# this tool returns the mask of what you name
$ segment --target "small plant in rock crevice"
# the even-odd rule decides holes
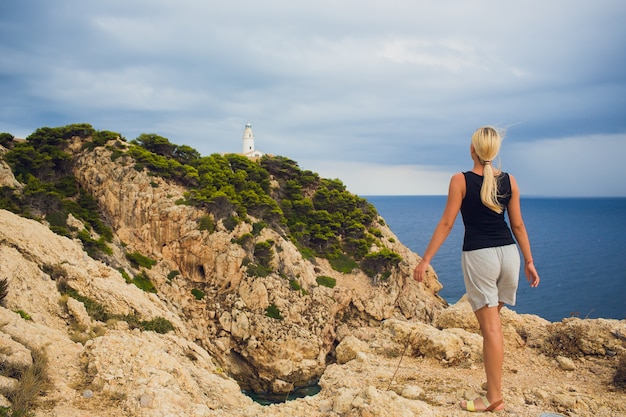
[[[272,318],[282,320],[283,318],[281,314],[280,309],[274,304],[270,304],[266,309],[266,316]]]
[[[324,286],[330,288],[334,288],[336,284],[336,280],[334,278],[326,276],[317,276],[316,281],[319,285]]]

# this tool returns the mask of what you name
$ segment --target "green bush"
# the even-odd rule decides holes
[[[137,275],[133,278],[132,282],[139,288],[146,292],[156,293],[157,291],[153,284],[144,270]]]
[[[266,309],[266,316],[272,318],[282,320],[283,318],[279,309],[276,305],[272,303]]]
[[[252,263],[248,263],[246,266],[246,272],[249,276],[254,277],[267,277],[272,271],[268,268],[264,266]]]
[[[156,266],[157,261],[143,255],[136,251],[130,254],[126,252],[126,258],[135,266],[151,269],[155,264]]]
[[[0,145],[8,149],[11,149],[13,145],[14,136],[13,135],[9,133],[3,132],[4,133],[0,133]]]
[[[377,252],[367,254],[361,263],[361,267],[366,274],[372,278],[380,275],[384,278],[389,277],[392,269],[399,264],[402,259],[400,255],[386,248],[384,248]]]
[[[174,330],[174,327],[171,322],[164,318],[160,317],[156,317],[155,319],[148,321],[141,321],[141,328],[146,331],[153,331],[160,334],[164,334]]]
[[[128,284],[132,283],[132,279],[127,272],[123,268],[119,268],[118,270],[122,276]]]
[[[231,239],[231,243],[236,244],[238,244],[243,247],[247,247],[245,246],[253,241],[253,235],[249,233],[246,233],[240,236],[241,237]]]
[[[272,247],[273,241],[269,240],[267,241],[259,242],[255,244],[254,249],[254,258],[258,264],[270,270],[271,270],[272,266],[272,261],[274,253]]]
[[[124,153],[122,150],[118,149],[111,149],[111,158],[110,156],[111,161],[114,161],[124,155]]]
[[[294,290],[300,291],[301,290],[301,286],[297,280],[293,279],[289,281],[290,288]]]
[[[78,239],[82,241],[83,247],[89,256],[93,258],[98,259],[101,254],[111,255],[113,252],[111,248],[107,244],[104,238],[102,236],[97,240],[93,239],[90,234],[87,230],[83,229],[78,232],[77,235]]]
[[[113,319],[124,321],[128,323],[130,329],[139,329],[143,331],[153,331],[160,334],[164,334],[170,331],[174,330],[173,324],[166,319],[161,317],[157,317],[152,320],[148,321],[141,321],[136,314],[132,314],[128,315],[117,315],[110,317]]]
[[[261,221],[253,224],[252,231],[252,235],[255,236],[259,236],[260,232],[265,228],[267,227],[267,224],[265,222]]]
[[[329,258],[329,263],[333,269],[339,272],[346,273],[350,273],[359,266],[352,258],[351,258],[344,254],[339,254]]]
[[[327,276],[317,276],[316,281],[319,285],[324,286],[330,288],[334,288],[336,285],[336,281],[334,278]]]
[[[240,222],[239,218],[235,216],[229,216],[223,220],[223,224],[224,226],[228,231],[232,232]]]
[[[215,229],[215,224],[211,216],[207,215],[205,215],[198,220],[198,224],[199,230],[203,231],[204,230],[208,231],[209,233],[213,233]]]
[[[167,275],[167,279],[170,281],[174,279],[176,276],[180,275],[180,272],[176,270],[173,271],[172,271]]]
[[[192,295],[197,299],[195,300],[201,300],[205,297],[205,293],[202,291],[198,289],[195,288],[191,290]]]

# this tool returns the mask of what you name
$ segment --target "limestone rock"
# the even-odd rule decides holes
[[[573,360],[569,358],[561,356],[557,356],[556,360],[561,369],[568,371],[573,371],[576,369],[576,365],[575,365]]]
[[[336,351],[337,363],[343,364],[357,358],[358,354],[361,353],[367,352],[368,348],[367,344],[353,336],[348,336],[337,346]]]

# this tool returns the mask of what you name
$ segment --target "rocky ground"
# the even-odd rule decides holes
[[[193,208],[173,203],[183,191],[137,171],[130,162],[123,170],[105,153],[98,158],[86,153],[77,173],[115,222],[115,234],[126,244],[115,247],[112,264],[90,259],[79,242],[55,234],[44,224],[0,209],[0,280],[6,280],[9,290],[0,307],[0,415],[22,397],[30,398],[25,410],[37,417],[323,417],[395,417],[472,415],[460,409],[459,401],[478,397],[483,376],[480,332],[468,303],[463,300],[449,307],[435,294],[441,287],[434,274],[419,285],[407,276],[419,258],[400,243],[387,227],[380,227],[386,243],[405,260],[387,281],[375,284],[361,273],[340,276],[319,259],[315,264],[304,259],[292,243],[266,228],[257,239],[275,242],[275,263],[281,273],[262,278],[246,276],[241,267],[246,251],[231,241],[251,230],[245,223],[231,233],[221,229],[205,237],[198,229]],[[534,417],[549,411],[571,417],[594,416],[605,417],[626,416],[626,392],[611,383],[626,351],[626,320],[584,320],[573,318],[554,324],[533,315],[519,315],[505,308],[502,313],[506,345],[504,375],[505,416]],[[288,392],[291,386],[320,375],[320,394],[264,407],[243,394],[236,378],[272,388],[276,392]],[[160,262],[149,273],[158,293],[143,291],[122,276],[120,268],[135,274],[121,250],[151,255]],[[130,326],[134,323],[157,321],[170,323],[174,330],[162,333]],[[316,275],[336,276],[338,284],[333,289],[314,284]],[[282,276],[298,277],[309,295],[294,291]],[[270,302],[281,308],[282,321],[264,314]],[[4,185],[15,186],[14,179],[6,169]],[[202,301],[192,295],[200,287],[207,295]],[[108,319],[93,313],[96,306],[107,311]],[[72,289],[80,298],[59,291]]]
[[[615,356],[583,356],[577,359],[553,358],[542,353],[540,348],[530,347],[520,339],[509,334],[507,341],[503,380],[506,410],[498,415],[522,417],[534,417],[546,412],[559,413],[568,416],[626,416],[626,393],[616,388],[612,383],[618,361]],[[480,387],[484,377],[481,359],[449,363],[436,357],[416,355],[414,346],[410,345],[405,355],[398,355],[401,346],[391,344],[378,355],[361,354],[343,366],[348,369],[337,371],[328,368],[325,379],[337,372],[339,378],[346,378],[346,374],[352,375],[350,379],[358,387],[360,381],[365,381],[379,392],[390,390],[408,398],[414,398],[428,406],[405,415],[460,416],[476,414],[463,411],[459,406],[460,400],[471,399],[484,394]],[[380,331],[373,329],[362,329],[362,338],[372,338],[369,346],[384,345],[380,340]],[[357,416],[374,415],[392,415],[381,411],[368,414],[365,406],[360,413],[348,414]]]

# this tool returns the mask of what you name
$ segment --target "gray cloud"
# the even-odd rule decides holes
[[[96,129],[117,130],[130,140],[145,132],[155,132],[177,143],[191,145],[203,154],[240,151],[244,123],[251,122],[261,151],[287,156],[322,175],[341,178],[350,189],[361,194],[445,194],[449,174],[469,168],[469,137],[476,127],[489,123],[509,128],[502,155],[504,169],[510,167],[530,192],[541,195],[625,195],[622,144],[626,139],[626,50],[625,5],[621,0],[497,2],[379,0],[299,2],[280,0],[257,2],[238,0],[220,3],[199,1],[128,1],[26,0],[0,5],[0,84],[3,92],[0,113],[0,130],[24,137],[38,127],[90,122]],[[593,137],[594,152],[586,152],[585,162],[602,166],[604,188],[580,179],[576,146],[586,146]],[[537,160],[550,165],[557,190],[537,175]],[[554,154],[556,145],[570,149],[549,161],[537,156]]]

